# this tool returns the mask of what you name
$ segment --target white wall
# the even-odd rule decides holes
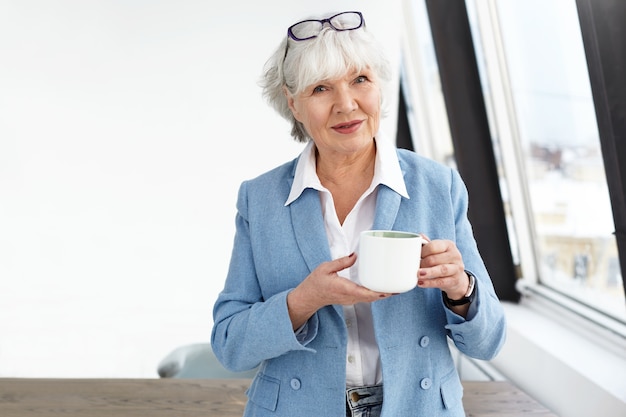
[[[212,323],[211,308],[225,278],[234,228],[234,205],[239,182],[296,156],[301,147],[290,139],[288,125],[263,102],[257,82],[264,62],[284,35],[287,26],[312,12],[362,10],[368,25],[389,48],[391,58],[398,58],[399,2],[321,0],[304,4],[287,0],[212,2],[204,0],[94,0],[90,1],[2,0],[0,4],[0,377],[156,377],[156,365],[171,349],[189,343],[208,342]],[[392,134],[396,126],[391,117],[384,125]]]

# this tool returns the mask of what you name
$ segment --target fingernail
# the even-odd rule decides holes
[[[355,252],[352,252],[349,256],[349,257],[353,257],[355,254]]]
[[[426,276],[427,274],[428,273],[424,270],[419,270],[419,275],[422,276]]]
[[[418,280],[418,285],[421,285],[419,286],[423,285],[424,281],[422,280]]]

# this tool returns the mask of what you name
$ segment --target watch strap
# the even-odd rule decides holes
[[[473,302],[475,297],[476,289],[476,279],[474,275],[468,271],[465,271],[469,278],[469,283],[468,290],[464,297],[457,300],[450,299],[444,291],[442,291],[442,296],[445,304],[449,306],[459,306],[467,304]]]

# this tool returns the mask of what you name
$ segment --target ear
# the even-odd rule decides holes
[[[285,86],[283,86],[283,92],[287,100],[287,102],[288,106],[292,113],[295,119],[299,121],[299,114],[296,108],[295,108],[293,95],[291,94]]]

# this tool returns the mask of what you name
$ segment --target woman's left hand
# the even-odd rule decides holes
[[[469,286],[469,278],[465,270],[462,256],[455,243],[449,240],[438,240],[428,241],[422,248],[422,257],[418,274],[418,286],[422,288],[438,288],[445,292],[450,299],[460,299],[465,296]]]

